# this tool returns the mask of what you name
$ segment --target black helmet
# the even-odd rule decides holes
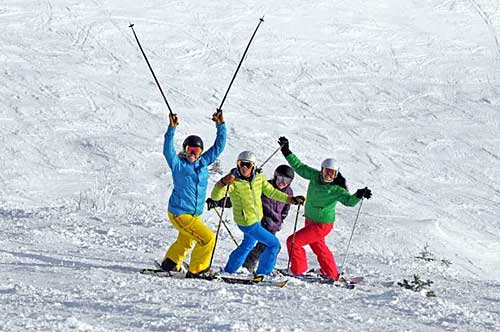
[[[292,179],[294,178],[294,172],[292,168],[289,166],[284,164],[279,166],[275,169],[274,176],[275,179],[277,175],[281,175]]]
[[[198,136],[194,135],[187,136],[183,143],[183,148],[184,152],[186,150],[186,146],[199,147],[204,148],[202,139]]]

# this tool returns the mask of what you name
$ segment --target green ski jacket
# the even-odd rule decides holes
[[[321,179],[321,171],[313,168],[304,164],[292,153],[286,157],[289,164],[299,176],[309,180],[305,206],[305,214],[306,218],[318,223],[322,223],[331,224],[335,222],[335,210],[337,202],[341,202],[344,206],[354,206],[362,200],[351,194],[341,186],[325,182]]]

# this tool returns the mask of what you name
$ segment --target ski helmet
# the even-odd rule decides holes
[[[182,146],[184,151],[186,150],[186,146],[199,147],[203,150],[203,148],[204,148],[202,139],[198,136],[194,135],[190,135],[185,139]]]
[[[321,168],[323,169],[324,168],[333,169],[337,171],[338,171],[338,167],[337,164],[334,159],[330,158],[326,158],[321,164]]]
[[[293,169],[290,166],[283,164],[276,168],[274,174],[274,178],[275,178],[279,175],[292,179],[294,178],[294,173]]]
[[[254,153],[250,151],[243,151],[238,155],[238,159],[236,160],[248,161],[253,162],[255,165],[256,161],[256,157]]]

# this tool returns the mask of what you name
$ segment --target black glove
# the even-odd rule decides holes
[[[365,188],[359,189],[356,191],[355,196],[361,199],[364,198],[370,199],[372,195],[372,193],[370,189],[366,187]]]
[[[289,196],[288,200],[287,201],[288,204],[299,205],[303,205],[305,201],[305,197],[303,196],[293,196],[295,197]]]
[[[209,197],[206,201],[207,206],[207,210],[210,210],[216,207],[222,208],[224,205],[224,198],[218,201],[216,201],[210,198]],[[225,202],[226,200],[225,208],[230,208],[232,207],[232,203],[230,199],[230,197],[226,197]]]
[[[281,151],[285,157],[292,153],[289,148],[289,140],[285,137],[283,136],[279,138],[278,142],[281,147]]]

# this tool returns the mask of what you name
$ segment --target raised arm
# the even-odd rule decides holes
[[[300,176],[309,180],[317,176],[318,172],[317,170],[308,166],[304,164],[290,151],[289,146],[289,140],[283,136],[279,138],[278,143],[280,144],[282,153],[287,160],[289,164],[294,170]]]
[[[313,168],[302,163],[297,156],[292,153],[290,153],[286,158],[289,164],[294,170],[298,175],[306,179],[310,180],[319,175],[319,171]]]
[[[172,113],[169,117],[170,122],[167,130],[164,137],[164,142],[163,153],[166,160],[170,168],[173,170],[178,166],[180,162],[178,157],[174,148],[174,138],[175,130],[178,124],[178,116]]]
[[[216,123],[217,133],[216,138],[214,143],[207,151],[202,154],[201,158],[203,158],[208,165],[212,164],[223,151],[226,143],[227,132],[223,116],[221,110],[213,115],[212,120]]]

